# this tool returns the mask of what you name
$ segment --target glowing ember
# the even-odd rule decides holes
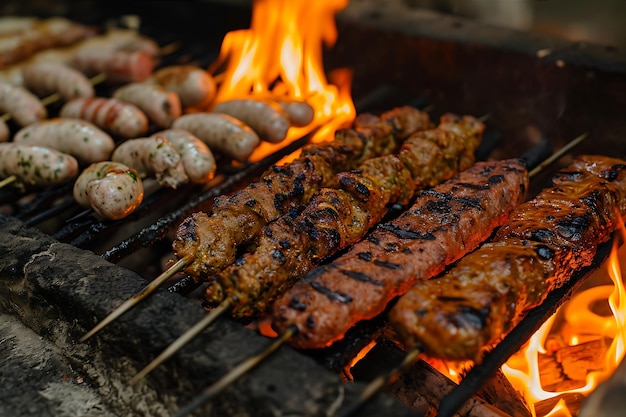
[[[579,293],[536,332],[527,344],[524,350],[510,359],[501,369],[511,382],[525,397],[534,415],[537,415],[534,405],[542,401],[572,393],[588,394],[601,382],[608,378],[619,364],[624,356],[624,345],[626,334],[625,318],[626,310],[626,294],[623,284],[617,247],[615,244],[607,264],[608,274],[614,285],[596,286]],[[570,375],[581,375],[580,380],[567,378],[554,384],[557,389],[544,390],[542,374],[541,359],[555,357],[566,358],[569,353],[572,363]],[[561,417],[572,415],[562,398],[547,415],[554,417]],[[594,311],[607,302],[611,310],[604,315]],[[554,328],[555,317],[562,317],[563,322],[558,326],[558,333]],[[611,340],[608,349],[604,349],[606,339]],[[594,346],[588,351],[584,350],[586,346]],[[565,362],[561,362],[561,366],[565,368]],[[597,358],[598,354],[605,356]]]
[[[322,58],[323,44],[333,46],[337,36],[334,15],[348,4],[347,0],[306,1],[302,0],[254,0],[251,29],[229,32],[224,39],[219,57],[209,70],[214,73],[219,72],[220,84],[217,93],[216,104],[225,100],[247,98],[271,99],[284,102],[305,101],[314,108],[315,114],[313,122],[302,128],[291,127],[284,143],[300,138],[316,128],[322,127],[311,141],[319,141],[331,138],[336,129],[351,122],[356,115],[350,95],[350,76],[343,74],[336,78],[341,81],[338,85],[328,84],[324,70]],[[256,161],[274,150],[276,145],[265,143],[249,158]]]

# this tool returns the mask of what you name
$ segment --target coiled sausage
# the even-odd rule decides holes
[[[197,137],[187,131],[175,129],[169,129],[155,133],[166,138],[174,145],[180,155],[185,172],[189,178],[194,183],[205,183],[211,180],[214,176],[216,168],[216,164],[214,156],[209,147]]]

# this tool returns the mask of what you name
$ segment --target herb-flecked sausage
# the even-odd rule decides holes
[[[24,145],[12,143],[0,143],[0,178],[5,178],[14,175],[22,186],[43,187],[58,185],[69,181],[77,176],[78,172],[78,163],[76,159],[70,155],[45,147]]]
[[[78,204],[84,207],[90,207],[99,215],[106,219],[117,220],[125,217],[137,208],[143,199],[144,191],[142,182],[136,170],[120,163],[109,161],[93,163],[85,169],[76,180],[73,190],[73,195]]]
[[[49,147],[74,156],[84,163],[92,163],[107,160],[116,145],[111,136],[90,122],[85,120],[70,118],[53,118],[34,123],[19,130],[13,138],[14,142],[29,145],[35,145]]]
[[[198,138],[189,132],[183,130],[173,129],[168,129],[156,133],[152,136],[159,135],[165,137],[172,143],[180,155],[185,172],[189,178],[194,183],[204,183],[210,181],[214,176],[216,168],[216,162],[213,154],[208,146]]]

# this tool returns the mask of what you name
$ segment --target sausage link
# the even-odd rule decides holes
[[[50,94],[57,93],[66,100],[76,97],[91,97],[95,95],[94,87],[86,76],[78,70],[67,66],[61,63],[49,62],[41,62],[26,66],[23,70],[23,78],[24,86],[34,93],[40,96],[45,96]]]
[[[61,152],[73,155],[82,163],[92,163],[107,160],[115,147],[112,137],[90,122],[85,120],[70,118],[53,118],[32,124],[21,129],[15,134],[13,141],[20,144],[43,146],[55,149]]]
[[[146,115],[138,108],[135,105],[112,98],[95,97],[93,98],[76,98],[69,101],[62,107],[60,113],[61,117],[76,118],[83,119],[91,122],[102,129],[114,135],[126,138],[138,137],[146,134],[148,129],[148,120]]]
[[[18,86],[14,86],[4,82],[0,82],[0,111],[11,115],[17,124],[21,126],[25,126],[47,117],[47,111],[39,99],[39,98],[25,88]]]
[[[225,114],[217,113],[194,113],[181,116],[171,125],[175,129],[180,129],[188,131],[198,137],[212,149],[220,152],[239,161],[244,161],[249,157],[260,142],[260,140],[256,133],[247,125],[234,117]]]
[[[167,187],[174,188],[183,183],[187,182],[188,178],[185,173],[181,158],[175,147],[165,137],[157,135],[149,138],[143,138],[131,139],[123,143],[116,148],[111,157],[112,161],[118,162],[134,168],[140,175],[155,176],[159,184]]]
[[[314,119],[315,115],[315,111],[312,106],[307,103],[303,101],[292,101],[290,102],[280,101],[279,104],[284,110],[287,114],[291,125],[297,127],[303,127],[309,125]]]
[[[156,70],[151,76],[149,81],[158,84],[179,95],[183,108],[188,108],[193,107],[200,108],[209,105],[214,99],[216,92],[216,84],[212,76],[205,70],[199,67],[191,65],[175,65]]]
[[[86,47],[78,49],[72,58],[71,63],[75,68],[89,76],[93,76],[101,73],[106,75],[107,81],[117,83],[142,82],[149,78],[155,66],[155,60],[149,53],[142,51],[131,51],[117,50],[95,47]]]
[[[197,137],[186,131],[174,129],[170,129],[158,132],[154,135],[160,135],[168,139],[174,146],[180,155],[185,172],[189,178],[194,183],[205,183],[211,180],[214,176],[216,168],[216,164],[214,156],[209,147]]]
[[[157,85],[142,83],[131,83],[116,90],[113,97],[122,101],[133,104],[143,111],[156,125],[162,128],[166,128],[170,126],[174,120],[182,115],[182,109],[180,99],[176,93]]]
[[[274,102],[248,99],[243,99],[239,100],[231,100],[220,103],[215,107],[214,111],[220,113],[224,113],[234,117],[240,120],[249,126],[263,139],[272,143],[278,143],[285,139],[288,130],[290,125],[288,116],[281,106]]]
[[[91,207],[96,213],[104,218],[114,220],[120,219],[131,213],[142,202],[144,193],[142,182],[136,170],[120,163],[109,161],[93,163],[83,171],[74,184],[73,195],[78,204],[84,207]]]
[[[66,182],[76,177],[78,173],[78,161],[73,157],[53,149],[36,146],[23,145],[11,143],[0,143],[0,178],[5,178],[13,175],[17,177],[20,184],[30,186],[38,187],[55,186]]]

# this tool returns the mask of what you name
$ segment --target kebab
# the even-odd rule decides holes
[[[356,119],[353,128],[338,129],[333,140],[304,146],[298,159],[280,166],[274,165],[263,174],[260,181],[252,183],[232,195],[216,197],[211,214],[200,212],[193,214],[181,223],[173,247],[179,260],[136,295],[122,304],[81,338],[83,342],[149,295],[168,279],[183,268],[198,282],[234,262],[237,248],[253,239],[266,224],[306,203],[321,188],[336,185],[335,173],[354,169],[367,159],[393,152],[401,142],[415,132],[433,127],[427,114],[407,105],[383,113],[380,118],[370,114],[361,114]]]
[[[408,352],[402,365],[390,373],[375,379],[363,392],[358,402],[349,407],[342,416],[352,413],[379,390],[396,373],[408,366],[422,353],[439,358],[480,362],[482,354],[517,325],[530,309],[541,304],[550,292],[561,287],[577,272],[590,265],[600,244],[610,240],[612,232],[622,225],[622,217],[626,212],[626,161],[610,157],[582,155],[576,158],[569,167],[558,172],[554,178],[552,187],[542,191],[533,199],[514,209],[507,223],[498,230],[493,240],[461,259],[455,267],[436,279],[416,283],[390,310],[389,322]]]
[[[134,381],[146,374],[228,309],[235,318],[255,316],[265,311],[270,303],[293,284],[295,280],[341,249],[361,240],[369,229],[382,220],[390,203],[408,204],[416,191],[449,179],[474,163],[474,153],[481,140],[484,124],[472,116],[459,117],[447,113],[437,128],[419,132],[408,138],[402,145],[398,153],[366,160],[357,170],[337,174],[338,188],[323,188],[300,213],[288,213],[265,227],[260,233],[255,251],[242,256],[232,265],[213,276],[205,293],[206,303],[217,307],[136,376]],[[515,195],[506,195],[507,199],[515,201]],[[497,219],[497,210],[490,212]]]
[[[323,315],[330,323],[339,323],[334,333],[342,333],[344,316],[351,318],[353,325],[368,314],[361,311],[360,316],[346,306],[362,301],[366,311],[370,306],[375,311],[394,295],[409,288],[411,280],[426,279],[445,267],[446,262],[453,262],[478,245],[481,241],[489,236],[494,227],[504,222],[506,215],[515,205],[523,200],[528,179],[582,141],[587,135],[582,135],[540,164],[528,176],[522,159],[477,164],[448,182],[420,194],[413,206],[400,217],[375,229],[369,238],[359,243],[337,260],[310,272],[303,281],[309,279],[309,284],[329,270],[333,271],[340,268],[335,265],[350,258],[358,263],[364,259],[371,270],[377,269],[374,274],[345,270],[343,291],[352,287],[352,293],[332,290],[313,283],[310,294],[321,294],[329,299],[340,308]],[[316,332],[329,326],[317,326],[307,317],[303,322],[290,322],[279,338],[263,352],[241,363],[209,387],[178,415],[185,415],[212,397],[268,356],[279,347],[299,334]],[[284,301],[297,311],[316,312],[315,305],[306,310],[308,300],[289,298],[289,290],[277,303]],[[430,255],[439,252],[438,259],[443,265],[437,264]],[[442,226],[438,220],[443,217],[450,230]],[[387,259],[373,259],[377,253]],[[405,362],[409,363],[417,355],[411,355]],[[358,299],[357,294],[366,296],[367,300]],[[402,262],[406,264],[415,263],[403,268],[399,266]],[[381,249],[372,251],[371,243]],[[393,285],[405,286],[396,290]],[[442,249],[450,252],[441,254]],[[369,253],[360,249],[370,249]]]

